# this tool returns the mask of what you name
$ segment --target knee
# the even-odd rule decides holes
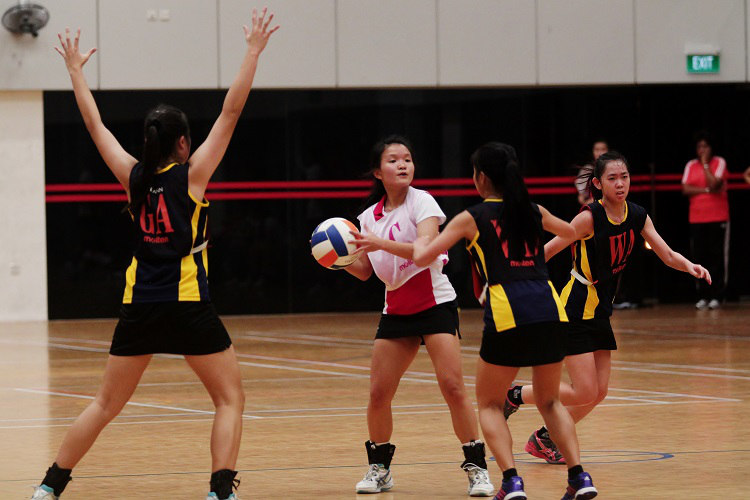
[[[543,415],[547,414],[552,411],[556,404],[560,404],[559,399],[555,398],[537,398],[536,402],[536,406],[539,412]]]
[[[596,404],[599,393],[600,390],[596,384],[584,384],[574,388],[575,399],[572,406],[582,406],[592,404]]]
[[[467,397],[465,389],[461,379],[459,378],[451,378],[443,381],[441,384],[441,390],[445,399],[449,406],[462,404]]]
[[[598,404],[604,400],[608,394],[608,388],[605,384],[605,386],[599,388],[598,393],[594,402],[594,404]]]
[[[232,408],[236,410],[243,411],[244,409],[246,397],[243,388],[240,386],[229,388],[218,395],[214,397],[214,404],[217,408],[221,406]]]
[[[93,403],[98,406],[102,418],[107,422],[108,422],[115,418],[121,411],[125,403],[121,403],[112,399],[104,395],[98,395]]]
[[[382,408],[390,406],[391,401],[393,396],[393,391],[389,390],[386,386],[378,384],[374,384],[370,389],[370,399],[369,403],[371,408]]]

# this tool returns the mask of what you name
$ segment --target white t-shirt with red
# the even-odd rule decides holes
[[[716,178],[724,180],[720,190],[716,192],[697,194],[689,197],[689,222],[693,224],[700,223],[723,222],[729,220],[729,208],[727,190],[728,173],[725,160],[718,156],[713,156],[709,162],[709,169]],[[682,179],[682,184],[704,188],[708,187],[702,163],[696,158],[687,163]]]
[[[386,285],[384,314],[408,315],[418,313],[436,305],[454,300],[456,293],[447,277],[442,271],[444,266],[449,261],[447,253],[442,254],[426,267],[417,267],[411,259],[405,259],[382,250],[369,252],[368,256],[376,275]],[[437,217],[439,224],[444,224],[446,217],[433,197],[425,191],[409,187],[405,202],[390,212],[384,210],[385,197],[375,204],[369,207],[358,216],[362,234],[373,234],[384,239],[405,243],[411,243],[417,239],[417,224],[430,217]]]

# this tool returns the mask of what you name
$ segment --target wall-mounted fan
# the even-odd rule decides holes
[[[35,37],[38,37],[38,31],[46,25],[49,19],[49,11],[41,5],[30,3],[24,0],[19,0],[18,4],[6,10],[2,17],[2,23],[4,27],[13,33],[20,34],[28,33]]]

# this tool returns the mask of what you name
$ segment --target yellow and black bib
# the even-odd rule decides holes
[[[571,247],[573,263],[570,279],[562,291],[561,295],[568,317],[572,320],[584,320],[596,318],[606,318],[612,315],[612,305],[619,275],[626,266],[633,252],[641,238],[640,234],[646,221],[647,213],[643,207],[627,201],[625,207],[625,217],[619,224],[609,219],[600,200],[581,208],[592,212],[594,232],[588,238],[576,241]]]
[[[508,241],[501,238],[502,230],[500,223],[503,211],[503,201],[498,199],[487,199],[483,202],[467,209],[474,219],[478,230],[473,239],[466,245],[473,261],[475,275],[486,287],[484,304],[485,308],[485,332],[501,332],[521,325],[549,321],[568,321],[562,303],[549,278],[544,258],[544,251],[542,239],[541,215],[537,206],[532,204],[538,225],[540,239],[536,248],[531,249],[527,248],[524,256],[509,256]],[[482,287],[474,287],[479,292]]]
[[[132,214],[135,232],[135,248],[132,261],[126,272],[126,284],[122,303],[190,301],[208,301],[207,222],[208,201],[197,201],[188,190],[188,164],[173,163],[157,170],[146,198],[137,214]],[[134,185],[134,179],[143,174],[143,167],[140,162],[131,170],[130,185]]]

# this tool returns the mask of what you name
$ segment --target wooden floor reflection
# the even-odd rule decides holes
[[[747,476],[750,458],[750,304],[732,305],[717,311],[697,311],[685,305],[615,312],[613,323],[620,348],[615,354],[609,397],[578,428],[584,464],[591,473],[603,499],[658,499],[750,498]],[[247,397],[245,428],[239,462],[242,499],[298,498],[355,499],[354,486],[366,470],[365,451],[369,359],[378,313],[224,317],[239,354]],[[200,383],[179,356],[157,356],[153,360],[131,402],[104,432],[76,470],[63,499],[206,498],[212,404]],[[106,358],[114,320],[0,324],[0,440],[3,444],[0,490],[2,499],[27,499],[53,458],[66,429],[96,392]],[[426,353],[421,351],[402,382],[394,403],[394,490],[376,497],[382,500],[407,498],[466,499],[466,477],[459,467],[463,457]],[[565,467],[547,465],[523,453],[524,442],[541,421],[535,409],[525,407],[510,420],[518,464],[530,498],[559,499],[564,491]],[[481,328],[481,313],[476,309],[461,312],[465,379],[472,393]],[[501,476],[493,461],[489,470],[497,487]],[[526,381],[531,373],[524,368],[518,378]]]

